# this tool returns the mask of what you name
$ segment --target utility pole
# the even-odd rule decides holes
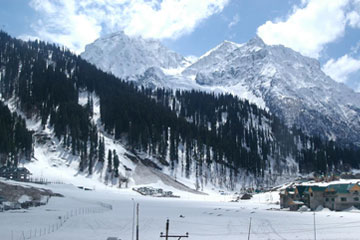
[[[139,203],[137,203],[136,208],[136,240],[139,240]]]
[[[168,240],[169,226],[169,219],[167,219],[166,226],[166,231],[165,240]]]
[[[250,237],[251,225],[252,218],[250,217],[249,229],[248,234],[248,240],[250,240]]]
[[[315,214],[315,210],[313,215],[314,225],[314,240],[316,240],[316,227]]]
[[[179,240],[183,238],[188,238],[189,236],[189,235],[187,232],[186,235],[169,235],[169,219],[167,219],[166,224],[166,232],[165,236],[161,231],[160,236],[160,238],[165,238],[165,240],[168,240],[170,238],[177,238]]]
[[[133,205],[133,212],[132,227],[132,236],[131,240],[134,240],[134,235],[135,221],[135,202],[133,198],[132,197]]]

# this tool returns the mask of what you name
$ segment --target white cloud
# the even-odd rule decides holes
[[[349,21],[349,25],[354,28],[360,28],[360,16],[358,12],[354,11],[350,12],[347,16],[347,20]]]
[[[360,53],[360,39],[356,44],[355,46],[351,47],[351,53],[352,55],[356,55],[356,54]]]
[[[233,18],[229,24],[228,23],[228,28],[232,28],[234,26],[239,23],[240,19],[240,16],[237,14],[235,14]]]
[[[62,44],[78,52],[82,51],[85,45],[93,41],[102,34],[120,30],[124,30],[126,34],[133,35],[141,35],[146,38],[155,38],[159,39],[170,38],[176,38],[184,34],[191,33],[201,21],[214,14],[221,12],[229,0],[208,0],[204,1],[184,0],[75,0],[31,0],[30,6],[39,13],[40,19],[32,25],[38,37],[45,40]]]
[[[350,7],[351,11],[347,16],[347,20],[349,21],[349,25],[354,28],[360,28],[360,0],[353,0],[353,1]]]
[[[326,44],[333,42],[343,36],[347,25],[356,26],[359,24],[358,13],[353,10],[360,2],[359,0],[302,0],[301,6],[294,6],[293,10],[289,16],[285,19],[273,21],[268,21],[257,29],[257,34],[268,44],[282,44],[295,50],[300,52],[304,55],[316,58],[319,57]]]
[[[322,70],[329,76],[335,80],[342,83],[346,83],[348,80],[350,75],[355,73],[360,70],[360,60],[352,57],[347,55],[342,56],[336,60],[332,59],[331,59],[323,66]]]

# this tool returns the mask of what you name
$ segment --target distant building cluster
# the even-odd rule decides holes
[[[8,179],[18,181],[24,181],[26,182],[30,180],[30,178],[31,174],[29,170],[24,167],[17,167],[19,168],[13,167],[8,167],[4,166],[0,168],[0,177],[2,177]]]
[[[48,203],[50,196],[45,196],[40,199],[34,199],[25,195],[24,195],[16,201],[12,200],[9,200],[2,196],[0,196],[0,212],[10,210],[26,209],[30,207],[37,207],[42,205],[46,205]]]
[[[328,209],[337,211],[341,211],[353,207],[360,208],[360,187],[359,182],[355,183],[344,183],[330,184],[325,186],[319,185],[295,185],[288,187],[280,192],[280,208],[288,208],[293,211],[297,211],[299,209],[303,206],[310,208],[311,210],[315,210],[321,206]]]
[[[161,197],[168,197],[179,198],[179,196],[174,195],[172,191],[164,191],[164,190],[160,188],[146,187],[140,187],[138,188],[133,188],[133,190],[141,194],[146,196]]]

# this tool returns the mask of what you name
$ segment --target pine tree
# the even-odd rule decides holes
[[[113,161],[114,165],[115,177],[119,177],[119,165],[120,163],[119,158],[115,150],[113,150]]]
[[[112,171],[112,153],[110,149],[108,151],[108,163],[107,170],[110,174]]]
[[[100,138],[99,141],[99,162],[103,163],[105,160],[105,142],[104,138]]]

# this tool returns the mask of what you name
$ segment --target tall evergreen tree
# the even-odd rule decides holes
[[[108,159],[107,157],[108,161],[107,170],[110,174],[112,171],[112,163],[113,159],[111,150],[109,148],[108,153]]]
[[[115,177],[119,177],[119,165],[120,163],[119,158],[115,150],[113,150],[113,159],[114,167]]]

